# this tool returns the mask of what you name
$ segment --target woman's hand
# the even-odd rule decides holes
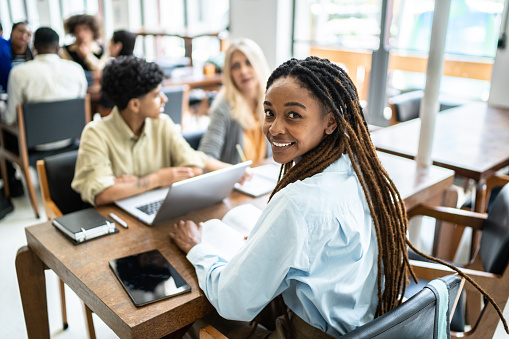
[[[181,220],[178,224],[174,224],[174,230],[169,232],[170,237],[179,249],[180,249],[186,254],[197,244],[201,243],[201,231],[202,223],[197,224],[192,221],[185,221]]]
[[[240,179],[238,183],[241,185],[242,185],[246,182],[252,180],[253,174],[252,170],[249,166],[245,171],[243,175]]]
[[[77,49],[76,51],[79,56],[81,59],[85,59],[88,55],[92,53],[91,48],[89,45],[90,44],[82,43],[80,44],[79,44]]]

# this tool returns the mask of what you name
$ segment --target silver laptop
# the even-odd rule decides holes
[[[244,173],[246,168],[250,166],[253,161],[247,161],[226,168],[211,172],[188,179],[174,183],[172,186],[153,190],[128,198],[120,200],[115,202],[116,205],[148,225],[153,225],[179,216],[191,211],[203,208],[221,201],[226,198],[233,188],[235,183],[238,182]]]

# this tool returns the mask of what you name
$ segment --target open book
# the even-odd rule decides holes
[[[222,220],[216,219],[211,219],[203,223],[202,230],[202,243],[214,248],[219,256],[224,259],[229,260],[237,253],[244,244],[249,233],[256,223],[261,214],[262,210],[251,204],[245,204],[235,207],[226,213]]]
[[[237,183],[233,186],[238,190],[246,194],[256,197],[266,194],[272,191],[275,187],[277,183],[278,178],[280,171],[280,166],[275,164],[268,164],[252,168],[253,177],[248,181],[241,185]]]

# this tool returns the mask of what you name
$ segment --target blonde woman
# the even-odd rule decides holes
[[[241,146],[247,160],[257,161],[271,156],[271,150],[265,139],[261,128],[264,118],[263,104],[266,81],[270,71],[264,55],[261,49],[254,41],[247,39],[240,39],[232,42],[226,53],[223,74],[223,86],[212,104],[210,115],[211,119],[209,126],[201,142],[199,150],[218,160],[233,164],[239,163],[241,159],[236,147],[237,144]]]

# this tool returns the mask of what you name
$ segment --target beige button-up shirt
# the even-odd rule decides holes
[[[116,177],[126,174],[128,175],[145,176],[159,169],[169,167],[204,167],[207,157],[204,153],[193,150],[182,136],[168,116],[161,114],[159,119],[147,118],[141,135],[137,137],[122,118],[117,108],[115,106],[110,115],[98,121],[92,121],[87,125],[82,133],[72,188],[81,194],[83,200],[95,205],[95,197],[105,189],[113,185]]]

